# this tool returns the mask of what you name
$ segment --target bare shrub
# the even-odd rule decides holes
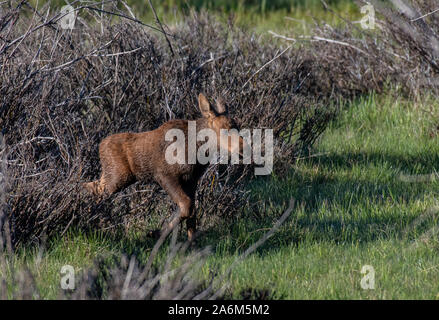
[[[437,95],[439,88],[439,28],[438,9],[437,2],[433,0],[422,1],[418,0],[406,1],[396,0],[392,0],[393,7],[388,7],[376,1],[373,2],[382,15],[385,22],[387,41],[387,46],[393,45],[393,48],[398,48],[400,58],[405,60],[406,68],[403,73],[405,79],[404,83],[417,95],[423,94],[431,90]]]
[[[367,93],[372,91],[381,92],[390,85],[400,89],[400,93],[410,96],[417,97],[430,91],[438,95],[439,83],[438,79],[439,33],[438,19],[428,14],[437,11],[437,3],[433,1],[413,1],[393,0],[388,2],[372,1],[376,16],[374,29],[370,30],[363,29],[358,25],[343,17],[346,23],[343,27],[336,28],[324,23],[315,23],[312,35],[297,38],[293,38],[271,32],[275,37],[283,39],[289,42],[300,43],[307,42],[315,60],[321,62],[314,65],[310,81],[314,84],[311,88],[315,94],[324,93],[332,90],[335,96],[351,97],[355,95]],[[369,3],[365,1],[356,1],[359,7]],[[324,0],[322,5],[331,10]]]
[[[146,219],[152,212],[163,213],[170,212],[170,203],[164,193],[155,185],[137,184],[98,204],[81,192],[80,182],[91,180],[99,175],[98,144],[107,135],[118,132],[152,130],[171,118],[193,119],[199,116],[196,107],[196,97],[199,91],[214,97],[223,97],[242,128],[269,128],[274,129],[276,164],[286,166],[302,150],[308,148],[323,130],[334,113],[322,96],[316,97],[309,93],[309,58],[304,50],[282,49],[284,53],[274,44],[264,44],[231,25],[223,25],[207,15],[194,13],[166,37],[172,40],[173,54],[163,34],[155,34],[152,29],[128,19],[113,21],[115,14],[129,17],[131,13],[118,10],[117,2],[104,4],[104,11],[114,13],[101,16],[100,5],[89,5],[78,10],[79,21],[75,30],[62,30],[56,22],[61,15],[56,11],[44,16],[24,1],[15,7],[2,3],[0,54],[1,73],[0,96],[0,126],[5,137],[8,156],[6,162],[11,187],[7,195],[8,215],[14,219],[15,241],[38,241],[42,234],[64,233],[71,226],[82,228],[111,228],[135,220]],[[197,209],[204,217],[234,215],[248,199],[244,185],[252,176],[252,167],[212,165],[199,184]],[[99,22],[95,25],[89,23],[92,17]],[[262,68],[269,61],[276,57],[275,61]]]

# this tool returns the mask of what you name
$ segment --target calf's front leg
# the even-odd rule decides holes
[[[184,190],[180,183],[178,177],[169,176],[162,174],[156,175],[156,179],[163,189],[168,193],[171,198],[177,205],[179,209],[179,215],[173,218],[165,230],[167,234],[177,226],[181,221],[186,220],[187,222],[187,228],[188,240],[191,241],[194,239],[194,235],[196,230],[196,218],[194,214],[193,205],[193,200]]]

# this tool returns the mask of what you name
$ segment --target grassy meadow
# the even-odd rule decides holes
[[[439,265],[438,214],[439,176],[436,171],[439,160],[438,120],[439,100],[434,97],[425,96],[417,100],[400,97],[396,89],[389,89],[379,94],[373,93],[339,105],[339,115],[322,134],[308,155],[298,159],[286,175],[275,172],[270,176],[257,179],[248,186],[251,201],[263,209],[264,215],[248,210],[234,219],[233,223],[218,220],[213,224],[201,224],[202,234],[196,244],[197,248],[211,247],[211,253],[195,274],[206,286],[214,272],[219,277],[250,246],[269,230],[285,210],[290,199],[296,199],[293,212],[277,233],[245,260],[236,264],[229,276],[214,285],[218,288],[227,286],[221,297],[235,299],[439,299]],[[146,263],[155,241],[146,237],[145,230],[137,228],[115,234],[100,230],[82,232],[73,228],[62,236],[48,239],[44,250],[30,245],[18,248],[6,269],[6,278],[17,268],[26,268],[32,271],[42,299],[57,299],[60,291],[61,267],[66,264],[74,266],[77,278],[98,260],[110,268],[121,255],[135,255],[140,263]],[[264,1],[187,1],[194,7],[215,12],[225,21],[233,14],[238,25],[268,38],[267,30],[272,30],[286,35],[296,33],[305,34],[314,17],[337,25],[338,18],[324,10],[319,1]],[[176,1],[153,1],[162,20],[169,25],[175,24],[186,9]],[[361,15],[351,1],[327,1],[341,14],[354,20]],[[362,268],[366,265],[372,266],[375,272],[375,289],[362,289]],[[143,21],[150,23],[153,19],[146,1],[140,2],[129,2]],[[169,246],[168,241],[162,248],[155,263],[159,265],[163,263]],[[180,232],[179,239],[185,241],[185,232]],[[151,225],[159,224],[152,216]]]
[[[439,181],[435,173],[439,152],[436,125],[428,113],[438,109],[439,101],[431,99],[416,103],[406,101],[389,92],[389,95],[373,95],[356,100],[352,106],[342,108],[340,117],[332,123],[315,146],[309,158],[299,159],[287,177],[272,176],[258,181],[250,187],[253,200],[265,203],[267,207],[264,219],[255,219],[249,211],[232,224],[219,224],[205,231],[197,246],[212,246],[212,253],[198,272],[200,279],[208,280],[213,269],[221,275],[240,254],[270,228],[285,208],[285,204],[291,196],[296,199],[296,206],[292,214],[279,231],[255,253],[234,267],[230,276],[220,284],[227,285],[224,297],[240,299],[244,297],[282,299],[439,299],[439,243],[437,239],[438,205],[437,201]],[[56,298],[59,291],[60,269],[64,264],[70,264],[79,272],[92,265],[94,260],[100,257],[111,265],[111,260],[122,255],[136,255],[140,262],[146,262],[153,243],[140,231],[121,236],[110,236],[101,231],[89,234],[72,231],[62,238],[50,240],[45,251],[29,248],[21,248],[15,260],[16,265],[25,266],[33,271],[45,299]],[[362,265],[371,265],[375,271],[375,290],[361,289]],[[166,245],[160,256],[165,256]]]

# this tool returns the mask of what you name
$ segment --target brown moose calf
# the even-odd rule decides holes
[[[170,222],[165,232],[167,234],[181,221],[186,219],[188,239],[192,241],[196,228],[196,217],[193,210],[195,193],[198,181],[206,169],[207,164],[200,164],[198,159],[195,164],[183,163],[176,163],[170,164],[165,157],[166,149],[172,142],[166,141],[165,136],[169,129],[180,129],[185,135],[185,152],[188,153],[188,120],[170,120],[155,130],[138,133],[121,133],[108,136],[99,144],[99,154],[102,167],[102,173],[100,179],[92,182],[84,183],[83,186],[90,192],[99,197],[112,194],[126,187],[130,184],[138,180],[154,179],[169,195],[179,208],[179,216]],[[216,133],[217,141],[217,148],[225,149],[229,152],[233,152],[232,143],[220,144],[220,129],[230,130],[236,127],[233,120],[228,115],[227,109],[223,103],[217,101],[217,107],[213,109],[204,95],[199,93],[198,100],[199,108],[203,117],[196,120],[196,132],[207,128],[212,130]],[[239,144],[239,154],[242,154],[244,143],[242,137],[237,137]]]

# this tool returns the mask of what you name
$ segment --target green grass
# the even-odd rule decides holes
[[[237,26],[259,34],[264,34],[270,30],[289,36],[294,35],[309,34],[314,25],[314,21],[324,21],[333,26],[342,25],[343,21],[338,17],[324,8],[320,0],[276,0],[272,1],[260,0],[243,0],[239,1],[227,0],[214,1],[210,0],[191,0],[187,1],[165,0],[152,0],[153,5],[161,21],[166,25],[171,26],[183,20],[191,10],[200,11],[206,10],[214,17],[225,23],[232,19]],[[328,0],[327,2],[332,9],[342,16],[353,21],[359,20],[362,16],[359,9],[352,0]],[[155,25],[155,17],[151,10],[147,0],[126,0],[138,19],[151,25]],[[29,2],[41,9],[49,2],[53,10],[58,10],[67,3],[63,0],[40,1],[32,0]],[[123,5],[119,4],[120,9],[124,10]],[[77,14],[81,17],[81,11]]]
[[[422,175],[435,172],[438,163],[439,147],[437,138],[430,136],[435,125],[434,120],[423,108],[437,109],[438,101],[431,101],[420,107],[391,97],[370,97],[358,101],[330,126],[316,147],[313,157],[298,161],[290,176],[284,178],[274,177],[265,181],[261,180],[253,189],[256,199],[280,204],[292,196],[301,204],[288,224],[259,254],[236,268],[231,280],[236,292],[252,283],[261,288],[273,288],[273,298],[303,298],[307,299],[324,298],[336,299],[343,298],[401,299],[406,298],[439,298],[439,267],[437,231],[427,240],[422,234],[438,224],[438,214],[427,215],[437,209],[438,182],[432,179],[422,183],[401,182],[401,176]],[[376,289],[368,292],[360,287],[362,265],[374,266],[376,274]],[[424,217],[421,224],[414,226],[413,222],[416,217]]]
[[[268,240],[258,251],[236,266],[227,282],[226,296],[240,299],[244,290],[269,290],[271,299],[439,299],[439,243],[436,231],[428,237],[427,231],[438,225],[438,206],[439,180],[426,175],[434,173],[439,162],[439,144],[436,135],[436,117],[431,110],[438,110],[439,100],[427,99],[422,103],[411,103],[390,94],[385,96],[370,95],[344,107],[338,119],[332,123],[316,145],[310,157],[298,160],[290,173],[282,177],[274,175],[256,180],[250,187],[252,199],[259,202],[263,209],[261,213],[247,212],[234,223],[218,223],[205,231],[198,245],[202,247],[209,245],[213,248],[212,254],[198,274],[201,279],[208,279],[212,269],[222,274],[237,257],[271,227],[284,210],[286,201],[294,196],[297,205],[291,216],[275,236]],[[70,264],[79,272],[90,266],[97,257],[117,257],[121,254],[134,254],[145,263],[153,244],[152,240],[145,240],[142,232],[114,237],[99,231],[87,235],[73,231],[64,237],[52,240],[37,265],[38,253],[36,249],[20,249],[13,260],[17,266],[30,268],[34,273],[43,298],[57,298],[61,265]],[[375,273],[375,290],[365,290],[360,287],[362,265],[373,265]],[[418,175],[425,181],[408,182]],[[162,262],[166,246],[157,261]]]
[[[258,34],[264,34],[269,30],[288,35],[309,34],[314,25],[314,21],[324,21],[333,26],[341,25],[343,22],[340,18],[325,9],[319,0],[303,1],[267,1],[264,8],[263,1],[190,1],[190,8],[198,11],[205,10],[226,24],[231,18],[237,26]],[[166,23],[170,25],[182,20],[189,11],[187,6],[182,6],[157,4],[155,6],[161,19]],[[358,20],[362,16],[357,6],[351,0],[341,0],[337,1],[329,1],[331,9],[332,9],[342,16],[353,21]],[[143,7],[143,9],[137,8],[143,21],[147,21],[152,24],[155,21],[153,16],[148,8]]]
[[[324,21],[333,26],[342,25],[344,22],[338,17],[329,11],[325,10],[320,0],[294,0],[290,1],[286,0],[268,1],[232,1],[228,0],[216,1],[193,0],[195,1],[189,1],[190,8],[198,11],[202,10],[206,10],[216,18],[225,23],[231,18],[236,26],[257,34],[266,34],[269,30],[289,36],[296,35],[309,34],[314,25],[314,21]],[[173,1],[167,1],[154,4],[159,16],[166,24],[171,25],[181,20],[189,11],[187,5],[178,5]],[[336,0],[334,1],[327,1],[332,9],[342,16],[353,21],[358,20],[362,16],[357,6],[350,0]],[[150,23],[154,23],[154,17],[147,6],[140,7],[133,3],[136,10],[140,15],[141,19]],[[267,36],[272,39],[271,35]]]

